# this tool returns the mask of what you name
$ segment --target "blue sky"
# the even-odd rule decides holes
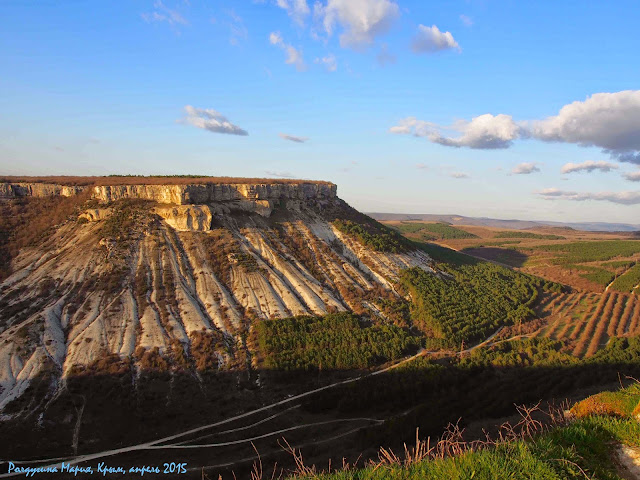
[[[287,0],[241,1],[127,0],[111,2],[1,0],[0,5],[0,174],[189,174],[324,179],[337,183],[340,196],[363,211],[443,213],[509,218],[640,223],[640,36],[637,31],[640,9],[636,1],[533,2],[474,0],[439,2],[379,0]]]

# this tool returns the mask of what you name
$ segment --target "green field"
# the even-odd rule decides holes
[[[501,231],[496,234],[493,238],[508,238],[531,239],[554,240],[562,240],[566,238],[558,235],[548,234],[537,234],[532,232],[520,231]]]
[[[478,238],[477,236],[464,230],[452,226],[444,223],[430,223],[404,222],[399,225],[395,226],[403,233],[419,234],[425,240],[465,239]]]
[[[563,244],[557,244],[543,245],[532,248],[557,254],[554,263],[561,264],[568,264],[610,260],[619,257],[628,257],[640,253],[640,240],[611,240],[605,241],[574,242]]]
[[[615,280],[611,287],[614,290],[622,292],[629,292],[633,289],[640,284],[640,264],[637,264]]]

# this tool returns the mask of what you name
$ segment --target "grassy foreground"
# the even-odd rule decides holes
[[[316,475],[311,469],[301,468],[298,476],[309,476],[326,480],[379,479],[425,480],[461,479],[619,479],[620,470],[615,459],[616,450],[620,444],[640,448],[640,423],[637,416],[640,412],[640,384],[635,384],[630,387],[614,392],[605,392],[591,397],[575,405],[565,419],[558,419],[554,426],[544,428],[524,411],[523,421],[514,427],[509,427],[508,433],[496,441],[477,443],[459,443],[454,436],[449,436],[449,443],[443,447],[439,442],[432,448],[423,442],[418,442],[418,446],[407,450],[404,456],[397,456],[389,451],[381,450],[380,461],[360,470],[344,470]]]

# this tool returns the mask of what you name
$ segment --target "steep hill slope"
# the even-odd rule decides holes
[[[320,315],[347,310],[385,320],[379,300],[399,298],[392,289],[402,269],[415,266],[433,274],[432,262],[425,253],[403,246],[386,253],[384,241],[375,251],[335,227],[334,220],[361,222],[374,237],[385,238],[387,229],[355,211],[336,196],[335,185],[308,182],[260,184],[213,183],[93,185],[68,186],[44,183],[3,183],[0,188],[7,202],[37,203],[41,196],[54,203],[76,195],[76,212],[27,245],[12,259],[11,273],[0,286],[0,410],[23,394],[34,378],[47,374],[52,380],[52,393],[62,384],[59,380],[86,370],[107,371],[111,365],[128,358],[136,369],[151,367],[161,358],[167,369],[178,368],[189,370],[232,369],[252,360],[246,341],[257,320],[302,315]],[[32,222],[48,215],[41,211]],[[14,227],[30,229],[30,224]]]

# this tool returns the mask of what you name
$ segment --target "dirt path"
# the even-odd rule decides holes
[[[186,436],[246,418],[273,408],[293,402],[322,391],[378,375],[392,370],[423,356],[442,353],[438,351],[427,351],[422,349],[415,354],[385,368],[362,375],[340,381],[301,393],[263,407],[219,421],[145,443],[68,458],[55,458],[25,461],[14,461],[15,465],[22,464],[37,465],[46,463],[48,467],[59,466],[59,462],[63,460],[71,466],[90,461],[131,452],[167,448],[203,448],[211,446],[223,446],[218,444],[186,446],[186,442],[168,443]],[[471,352],[478,348],[490,345],[492,340],[505,328],[501,326],[497,331],[478,344],[459,352],[445,352],[450,356],[460,355]],[[10,473],[0,474],[0,478],[7,478],[25,474],[23,473],[14,472]],[[501,343],[525,337],[518,335],[495,343]],[[265,434],[257,438],[261,438],[281,432],[277,431]],[[226,431],[231,432],[246,429],[246,426]],[[314,426],[315,424],[297,426],[296,429]],[[252,439],[237,440],[236,443],[250,442]],[[384,422],[384,420],[374,419],[367,419],[376,422]],[[360,420],[364,419],[346,419],[347,421]]]

